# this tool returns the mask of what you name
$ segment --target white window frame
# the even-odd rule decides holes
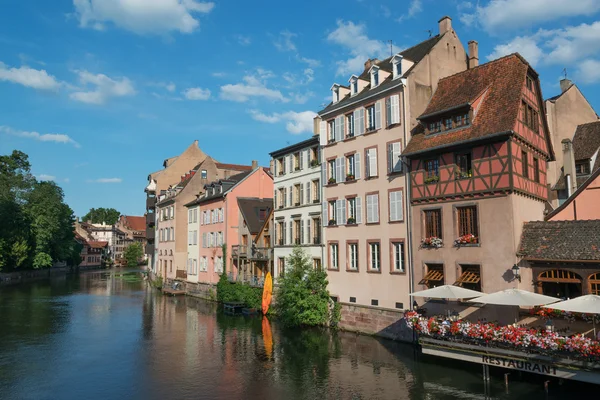
[[[331,264],[333,264],[329,267],[332,269],[339,269],[339,247],[338,243],[330,243],[329,248],[330,246],[330,256]]]
[[[402,257],[402,255],[406,250],[404,246],[404,242],[392,242],[392,271],[394,272],[405,273],[405,261]],[[404,251],[400,251],[402,246],[404,249]]]
[[[381,271],[381,246],[380,242],[369,242],[369,266],[370,270],[377,271]],[[376,257],[373,256],[376,255]]]
[[[399,222],[404,220],[403,209],[403,190],[394,190],[389,192],[388,196],[388,200],[389,218],[390,222]]]
[[[358,270],[358,243],[349,243],[348,246],[348,266],[350,270]]]
[[[374,194],[370,194],[366,196],[367,217],[366,222],[369,223],[379,223],[379,193]]]

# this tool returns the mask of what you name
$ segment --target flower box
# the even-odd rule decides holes
[[[432,176],[425,177],[424,182],[425,184],[436,183],[439,181],[439,176],[434,175]]]
[[[423,239],[421,242],[421,247],[424,248],[439,248],[443,247],[443,242],[441,238],[435,237],[430,237]]]
[[[455,173],[455,179],[464,179],[471,178],[473,174],[472,175],[472,170],[464,171],[457,169]]]
[[[351,181],[355,180],[355,176],[352,174],[348,174],[346,177],[346,181]]]
[[[334,178],[329,178],[328,180],[328,184],[334,184],[336,183],[336,179]]]
[[[336,226],[337,224],[335,219],[331,219],[330,221],[329,219],[328,226]]]
[[[478,244],[479,242],[479,238],[472,234],[467,234],[458,238],[454,241],[454,245],[455,247],[459,247],[463,245],[469,245]]]
[[[313,167],[319,166],[319,164],[318,160],[314,159],[310,161],[310,166]]]
[[[356,225],[356,219],[351,217],[347,219],[347,225]]]

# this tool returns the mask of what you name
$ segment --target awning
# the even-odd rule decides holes
[[[465,270],[462,274],[454,284],[455,285],[460,286],[465,283],[476,284],[480,282],[481,278],[479,273],[472,270]]]
[[[419,283],[420,285],[427,284],[431,281],[436,282],[444,281],[443,280],[444,276],[443,271],[437,270],[438,269],[433,269],[428,272],[425,276]]]

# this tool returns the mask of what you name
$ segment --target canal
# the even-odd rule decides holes
[[[341,332],[335,334],[321,330],[285,330],[274,321],[266,323],[260,318],[223,315],[214,303],[187,297],[173,298],[163,296],[141,279],[141,274],[102,271],[56,278],[0,288],[0,398],[4,400],[111,399],[485,399],[480,368],[423,357],[416,359],[413,347],[389,341]],[[513,374],[508,390],[504,386],[502,376],[497,373],[493,378],[489,399],[560,399],[597,391],[597,387],[552,384],[549,398],[543,393],[543,378]]]

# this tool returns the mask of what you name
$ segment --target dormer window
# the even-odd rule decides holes
[[[222,193],[223,192],[223,188],[221,184],[219,187],[219,191],[217,192]]]
[[[339,89],[340,85],[336,84],[335,84],[331,87],[332,95],[332,102],[335,103],[339,102],[340,98],[340,94]]]
[[[379,84],[379,68],[377,65],[373,65],[370,69],[369,71],[371,79],[371,88],[374,88],[378,86]]]
[[[399,54],[397,54],[391,60],[393,72],[393,79],[395,79],[401,76],[402,76],[402,61],[403,57]]]
[[[577,175],[586,175],[590,174],[590,164],[589,160],[584,162],[577,162],[575,166],[576,174]]]
[[[351,94],[352,97],[358,93],[358,77],[357,77],[353,75],[350,80]]]

